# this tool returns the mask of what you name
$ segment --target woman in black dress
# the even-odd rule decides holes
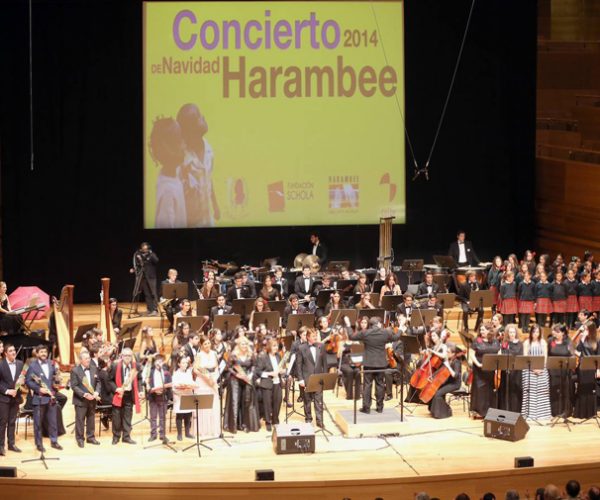
[[[492,404],[494,397],[494,371],[482,371],[483,361],[484,354],[497,354],[500,348],[499,342],[495,339],[491,324],[486,322],[485,324],[481,325],[478,336],[472,344],[471,358],[473,369],[473,379],[471,389],[471,394],[470,411],[474,413],[476,418],[483,418]]]
[[[456,353],[456,346],[452,343],[447,343],[447,348],[448,360],[444,361],[444,365],[450,372],[450,376],[442,386],[438,390],[428,405],[433,418],[440,419],[452,417],[452,410],[445,398],[446,394],[450,393],[461,388],[461,368],[462,362],[461,358],[455,357]]]
[[[4,281],[0,281],[0,332],[5,332],[8,334],[17,334],[20,329],[20,316],[9,315],[8,313],[12,311],[9,299],[7,293],[7,285]]]
[[[234,433],[238,430],[242,430],[246,432],[256,432],[260,428],[256,394],[254,387],[255,356],[251,349],[249,340],[245,337],[240,337],[229,358],[228,366],[230,374],[224,418],[224,430]]]
[[[596,387],[598,375],[596,370],[581,370],[581,362],[586,356],[598,355],[597,327],[593,321],[588,321],[582,327],[582,331],[577,345],[575,349],[575,353],[580,359],[579,367],[577,371],[577,390],[575,400],[574,413],[574,417],[585,419],[595,417],[597,413]]]
[[[549,389],[552,414],[554,417],[559,416],[567,417],[571,415],[572,411],[570,371],[554,369],[548,371],[550,379],[550,384]],[[572,356],[572,346],[568,337],[566,327],[560,323],[552,327],[552,336],[548,344],[548,357],[557,356]]]
[[[514,412],[520,413],[522,401],[522,374],[521,370],[512,370],[508,376],[506,371],[501,371],[501,380],[499,390],[499,408]],[[516,324],[511,324],[506,327],[503,340],[499,354],[514,356],[523,355],[523,345],[519,339]]]

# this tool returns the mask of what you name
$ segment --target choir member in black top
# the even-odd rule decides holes
[[[511,271],[507,271],[504,276],[504,281],[500,288],[500,300],[501,298],[500,312],[503,316],[503,322],[504,326],[515,322],[515,317],[518,311],[517,296],[517,286],[514,280],[514,273]]]
[[[481,418],[485,417],[488,410],[493,403],[494,395],[494,371],[482,371],[483,361],[484,354],[497,354],[500,349],[500,344],[494,337],[493,331],[489,323],[484,323],[480,328],[478,336],[472,344],[471,358],[473,365],[473,379],[471,389],[471,394],[470,411],[476,414]]]
[[[551,285],[552,309],[553,309],[552,322],[555,323],[565,323],[566,319],[567,299],[567,291],[563,280],[564,276],[562,272],[557,272],[554,281]]]
[[[596,325],[598,326],[600,319],[600,270],[596,270],[594,274],[595,278],[592,282],[593,300],[592,306],[592,310],[596,316]]]
[[[575,349],[575,354],[580,357],[580,362],[577,371],[577,391],[575,399],[574,414],[575,418],[591,418],[596,416],[597,412],[597,402],[596,391],[598,374],[596,370],[581,370],[581,362],[584,357],[598,355],[598,350],[597,330],[594,322],[588,320],[581,328],[579,340]]]
[[[460,358],[456,357],[456,346],[452,343],[447,343],[447,348],[448,360],[444,361],[444,365],[450,372],[450,376],[437,392],[431,400],[428,406],[433,418],[440,419],[452,417],[452,410],[445,398],[446,395],[460,389],[461,385],[461,368],[462,362]]]
[[[591,281],[591,274],[585,270],[581,275],[581,282],[577,286],[577,290],[579,310],[584,310],[593,311],[593,287]]]
[[[571,399],[572,389],[568,370],[561,370],[553,369],[548,371],[550,379],[550,399],[552,414],[554,417],[559,416],[569,417],[572,411],[572,403]],[[562,325],[554,325],[552,328],[552,337],[549,341],[548,346],[548,357],[555,356],[572,356],[572,347],[568,337],[566,327]]]
[[[532,281],[529,271],[526,271],[522,282],[520,282],[517,288],[519,320],[519,324],[524,333],[527,333],[531,314],[534,314],[535,300],[535,285]]]
[[[507,371],[502,371],[499,392],[500,396],[499,401],[499,408],[514,412],[520,413],[522,400],[522,370],[512,370],[507,375]],[[519,338],[516,324],[506,326],[503,340],[501,345],[500,354],[503,354],[512,356],[523,355],[523,345]]]
[[[553,285],[548,280],[546,272],[542,271],[540,274],[540,280],[536,283],[535,288],[536,303],[535,308],[536,323],[542,327],[546,325],[546,321],[549,315],[553,313],[552,304],[552,293]]]
[[[492,262],[492,266],[488,272],[487,281],[489,288],[493,294],[493,300],[492,313],[495,314],[496,312],[499,296],[499,291],[501,284],[501,279],[503,271],[503,262],[501,256],[495,256]]]

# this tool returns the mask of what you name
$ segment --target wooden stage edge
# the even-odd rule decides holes
[[[425,491],[442,499],[451,499],[460,492],[465,492],[473,498],[480,498],[486,491],[493,491],[498,495],[509,489],[517,489],[524,498],[534,497],[536,488],[552,482],[562,489],[568,480],[577,478],[584,487],[599,483],[600,461],[584,464],[562,465],[524,469],[512,469],[486,472],[437,475],[424,475],[411,478],[356,480],[336,480],[334,470],[330,481],[218,482],[189,482],[185,483],[144,481],[139,480],[134,482],[88,480],[70,480],[0,479],[0,489],[4,498],[19,499],[42,498],[49,500],[90,498],[88,495],[113,495],[126,500],[155,498],[176,499],[198,496],[204,499],[253,498],[268,500],[280,500],[283,496],[287,500],[302,500],[308,497],[326,500],[350,499],[355,500],[380,499],[412,499],[416,492]]]

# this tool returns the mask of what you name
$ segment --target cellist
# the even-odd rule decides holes
[[[446,343],[447,349],[448,359],[444,360],[444,366],[449,370],[449,376],[441,387],[437,391],[429,403],[428,406],[433,418],[439,419],[452,417],[452,410],[445,399],[445,395],[461,388],[461,368],[462,362],[460,358],[456,356],[457,350],[455,343]]]

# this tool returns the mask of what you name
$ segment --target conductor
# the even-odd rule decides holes
[[[365,347],[363,359],[364,368],[363,399],[363,405],[360,411],[369,415],[370,411],[373,380],[375,382],[376,400],[376,411],[382,414],[385,394],[385,374],[384,370],[388,367],[388,362],[385,348],[386,344],[400,340],[401,333],[394,334],[393,330],[382,328],[381,318],[377,317],[372,317],[369,321],[369,329],[365,331],[355,332],[350,335],[351,340],[363,342]],[[345,320],[346,326],[350,326],[350,321],[346,316]]]

